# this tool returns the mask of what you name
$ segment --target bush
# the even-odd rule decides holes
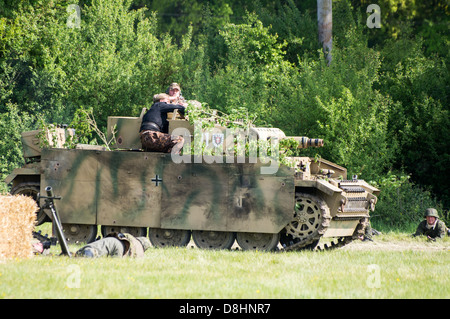
[[[384,95],[389,95],[394,102],[389,110],[388,133],[398,146],[398,155],[395,160],[393,167],[411,172],[413,181],[421,185],[431,186],[432,191],[444,202],[447,209],[450,204],[450,181],[448,177],[448,168],[450,164],[450,157],[448,153],[450,146],[450,111],[448,97],[449,79],[450,79],[448,67],[443,59],[436,57],[428,58],[424,56],[422,39],[405,36],[397,41],[387,42],[382,52],[384,59],[380,74],[380,80],[376,85]]]
[[[29,114],[42,117],[48,123],[69,123],[77,110],[84,106],[92,111],[100,130],[105,131],[107,115],[137,116],[142,108],[152,105],[152,96],[165,90],[170,82],[180,82],[186,99],[196,99],[214,108],[229,114],[237,113],[258,115],[255,125],[279,127],[288,135],[306,136],[325,139],[325,148],[302,150],[301,155],[321,156],[347,168],[349,175],[357,174],[360,178],[378,181],[382,189],[379,210],[383,212],[382,222],[391,227],[401,220],[410,225],[413,219],[397,218],[397,213],[409,214],[435,202],[431,193],[436,194],[448,210],[450,203],[450,181],[448,177],[450,132],[448,89],[449,85],[448,56],[431,55],[425,51],[426,45],[433,52],[445,52],[448,36],[442,43],[419,38],[432,31],[437,35],[443,26],[422,28],[420,33],[412,22],[413,13],[425,17],[425,12],[407,8],[409,25],[401,19],[387,23],[387,17],[393,17],[394,5],[387,0],[380,2],[387,26],[373,31],[366,26],[366,1],[357,6],[363,11],[358,14],[353,7],[358,1],[333,1],[333,39],[332,62],[327,66],[317,36],[316,1],[257,1],[243,7],[241,1],[219,2],[206,7],[200,34],[195,23],[177,36],[178,45],[171,36],[158,31],[157,13],[147,11],[133,0],[104,0],[78,1],[82,10],[80,29],[66,26],[68,1],[39,0],[6,5],[7,14],[0,19],[0,160],[0,173],[3,177],[14,168],[23,164],[20,143],[20,132],[31,128],[33,120]],[[439,14],[440,8],[417,3],[415,7]],[[200,3],[192,0],[191,9],[198,13]],[[255,8],[257,13],[248,13],[241,19],[246,8]],[[238,23],[231,23],[231,7]],[[383,29],[395,37],[387,41]],[[386,173],[400,169],[404,174]],[[406,24],[400,30],[390,27]],[[225,17],[217,17],[217,12],[223,12]],[[374,36],[376,45],[368,43]],[[416,204],[421,197],[423,204]]]
[[[13,169],[24,164],[23,154],[21,140],[21,132],[30,130],[32,125],[33,117],[25,113],[19,114],[17,105],[8,102],[6,105],[7,112],[0,115],[0,136],[2,137],[0,140],[0,193],[5,193],[8,191],[8,187],[3,181]]]
[[[374,183],[381,191],[376,208],[375,212],[372,213],[371,223],[374,228],[386,230],[396,229],[411,232],[415,231],[416,227],[423,218],[426,208],[433,207],[437,209],[441,218],[448,226],[448,216],[444,215],[442,204],[436,200],[434,196],[427,190],[411,182],[410,176],[402,173],[396,174],[390,173],[379,179],[378,183]]]

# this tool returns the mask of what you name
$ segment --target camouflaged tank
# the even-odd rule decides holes
[[[140,117],[108,117],[108,133],[115,129],[116,143],[111,151],[99,146],[79,145],[74,149],[63,148],[66,135],[72,131],[61,128],[56,129],[47,148],[39,147],[38,131],[23,132],[22,141],[26,164],[12,172],[4,181],[11,185],[11,194],[26,194],[38,201],[38,193],[51,185],[55,195],[63,197],[56,202],[66,239],[69,243],[94,241],[100,224],[103,236],[111,232],[127,232],[138,236],[147,235],[155,247],[186,246],[192,239],[197,247],[208,249],[227,249],[237,243],[242,250],[288,250],[314,248],[322,237],[326,248],[339,247],[364,234],[364,229],[369,219],[369,211],[374,210],[379,190],[356,178],[347,179],[347,169],[326,160],[307,157],[290,157],[291,166],[281,165],[277,162],[236,155],[215,157],[188,155],[175,157],[171,154],[142,151],[138,133],[144,109]],[[225,129],[216,125],[213,131],[197,133],[194,127],[175,113],[169,116],[169,130],[194,143],[201,139],[213,149],[231,143]],[[259,140],[278,140],[287,138],[280,129],[251,127],[244,133]],[[323,146],[323,140],[295,137],[300,147]],[[49,221],[50,211],[42,208],[38,213],[38,223]]]

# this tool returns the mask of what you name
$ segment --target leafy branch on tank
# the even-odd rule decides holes
[[[240,128],[248,131],[250,127],[254,127],[254,124],[257,118],[257,114],[249,114],[248,108],[242,107],[233,109],[229,115],[225,113],[211,108],[205,103],[192,103],[188,100],[187,114],[186,118],[190,124],[196,126],[200,125],[201,129],[205,129],[212,128],[217,125],[230,129]],[[296,168],[296,163],[288,158],[299,154],[300,142],[292,138],[286,138],[278,141],[278,154],[272,154],[274,148],[268,147],[268,141],[261,140],[255,141],[246,141],[245,146],[238,142],[238,138],[234,137],[233,145],[234,149],[227,149],[227,151],[233,151],[233,154],[242,154],[243,147],[245,156],[249,156],[249,154],[254,154],[255,150],[262,149],[268,150],[266,156],[270,158],[277,158],[280,163],[286,166]],[[214,151],[210,148],[207,148],[205,143],[202,143],[201,150],[197,149],[183,149],[184,154],[194,154],[199,151],[203,154]]]
[[[239,107],[232,110],[230,114],[227,114],[218,110],[210,108],[207,103],[195,103],[191,101],[188,101],[188,107],[186,108],[187,118],[191,125],[198,123],[202,123],[202,128],[212,128],[215,124],[228,128],[247,128],[252,127],[257,117],[256,113],[250,115],[247,109],[243,107]]]
[[[39,117],[39,133],[36,135],[39,140],[39,146],[42,148],[55,147],[73,149],[79,144],[99,145],[96,138],[92,138],[93,132],[97,135],[103,143],[102,145],[109,151],[111,151],[111,145],[117,144],[116,137],[117,128],[115,124],[111,129],[111,138],[108,140],[104,133],[99,129],[94,116],[92,108],[85,109],[82,107],[76,110],[73,120],[70,125],[64,124],[46,124],[43,119]],[[62,134],[60,128],[64,129],[65,138],[62,139],[57,135]],[[60,140],[66,141],[61,145],[57,145]]]
[[[92,108],[86,108],[80,107],[75,113],[72,121],[69,126],[65,125],[47,124],[40,118],[40,130],[38,136],[40,143],[40,147],[62,147],[72,149],[76,148],[76,144],[80,144],[98,145],[97,139],[92,137],[94,132],[98,137],[107,151],[111,151],[111,146],[117,143],[116,137],[117,129],[116,125],[111,126],[111,132],[109,140],[99,128],[95,119]],[[257,118],[257,114],[250,114],[246,108],[242,107],[233,109],[230,114],[225,113],[215,109],[211,109],[206,103],[201,103],[197,101],[188,101],[188,105],[186,114],[186,119],[198,130],[203,130],[210,129],[217,125],[229,129],[241,129],[247,133],[254,124]],[[232,146],[226,149],[227,154],[243,154],[248,157],[260,150],[259,154],[260,158],[276,160],[281,164],[299,170],[295,161],[291,160],[291,157],[299,156],[302,146],[300,141],[293,138],[284,138],[271,143],[278,143],[270,146],[270,141],[246,139],[244,144],[234,135]],[[190,148],[187,144],[183,149],[183,154],[196,154],[213,155],[217,150],[208,146],[206,142],[199,143],[191,143]],[[61,126],[65,131],[65,139],[59,139],[57,134],[61,134]],[[56,143],[61,140],[65,141],[63,146]]]

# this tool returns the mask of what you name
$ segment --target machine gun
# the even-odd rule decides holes
[[[45,198],[45,204],[42,208],[49,208],[52,213],[52,218],[53,224],[55,228],[57,237],[61,247],[62,254],[69,256],[71,259],[71,254],[69,250],[67,242],[64,236],[62,228],[57,210],[54,201],[55,199],[59,200],[62,198],[59,196],[54,196],[53,191],[51,186],[47,186],[45,189],[47,196],[42,196],[38,195],[38,198]]]

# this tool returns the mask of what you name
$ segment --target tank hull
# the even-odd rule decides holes
[[[275,175],[264,175],[260,173],[263,164],[259,163],[252,164],[248,163],[237,164],[221,163],[174,163],[170,154],[162,153],[56,149],[43,149],[41,160],[41,193],[45,187],[50,186],[63,199],[57,203],[62,223],[71,224],[89,224],[178,229],[243,232],[278,233],[291,220],[295,188],[293,168],[280,167]]]
[[[286,158],[291,165],[287,166],[254,157],[216,156],[211,158],[186,155],[174,159],[171,153],[143,152],[140,148],[137,129],[142,117],[138,118],[118,117],[109,119],[109,126],[116,127],[117,140],[116,149],[107,151],[105,147],[77,144],[75,149],[61,148],[68,132],[57,128],[59,144],[50,144],[45,148],[37,147],[35,142],[38,131],[25,132],[24,149],[26,165],[15,170],[4,180],[12,186],[12,193],[27,194],[38,200],[37,192],[44,194],[46,187],[52,187],[54,194],[61,197],[56,203],[65,235],[72,242],[93,241],[96,237],[99,224],[104,236],[109,232],[122,231],[141,236],[147,233],[154,246],[184,246],[192,238],[199,248],[227,249],[234,240],[244,249],[272,250],[280,245],[287,250],[315,247],[322,237],[339,238],[335,248],[363,235],[370,216],[369,211],[373,211],[380,191],[362,180],[355,178],[347,181],[347,169],[321,158],[298,157]],[[273,137],[280,139],[286,138],[281,130],[273,128],[251,128],[248,135],[264,141]],[[188,121],[174,119],[170,121],[171,131],[182,127],[186,139],[197,136]],[[51,214],[42,199],[37,203],[42,207],[38,214],[39,224],[50,220]],[[300,148],[311,146],[323,146],[323,140],[300,137]],[[216,127],[218,137],[224,132],[224,128]],[[229,143],[226,137],[222,144]]]

